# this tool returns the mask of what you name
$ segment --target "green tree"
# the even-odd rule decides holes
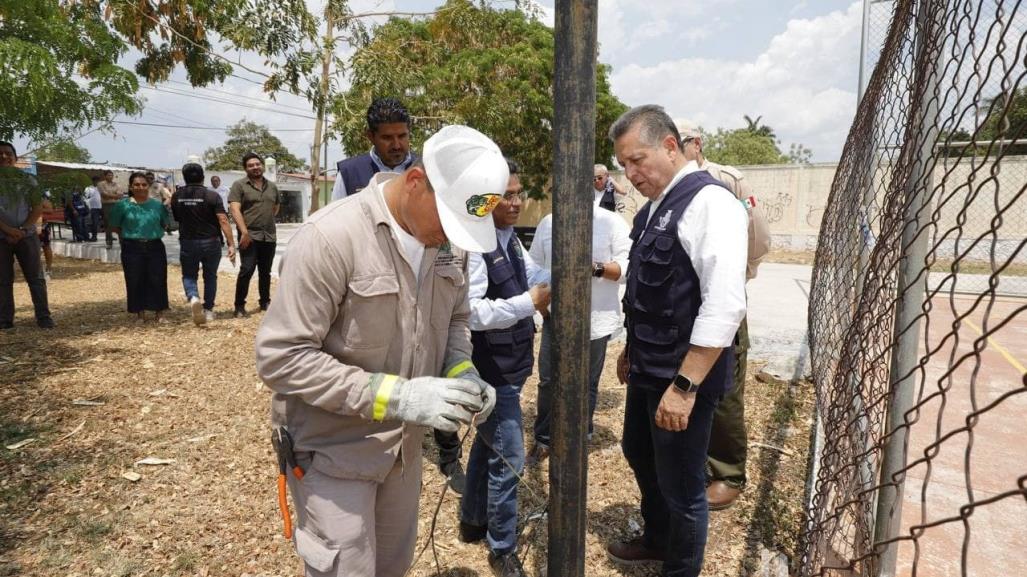
[[[221,146],[208,149],[204,154],[204,161],[209,169],[218,170],[242,170],[241,157],[250,152],[254,152],[265,158],[271,156],[275,158],[279,171],[288,172],[307,171],[307,165],[288,151],[279,138],[271,133],[268,127],[244,119],[227,129],[225,143]]]
[[[554,32],[530,15],[518,10],[500,10],[466,0],[450,0],[431,17],[420,21],[395,17],[373,30],[359,46],[350,63],[351,89],[333,101],[334,131],[341,135],[346,151],[352,155],[367,151],[365,111],[373,97],[392,96],[402,99],[414,117],[413,147],[419,149],[427,137],[444,124],[460,123],[474,127],[493,138],[505,154],[521,163],[525,187],[533,197],[544,197],[550,179],[553,154],[553,112]],[[627,107],[611,94],[608,79],[609,67],[599,65],[597,75],[596,161],[608,163],[614,152],[605,131]]]
[[[0,3],[0,96],[0,138],[8,140],[19,134],[40,142],[61,132],[77,131],[96,123],[104,123],[117,114],[134,114],[140,112],[140,102],[135,96],[138,86],[134,73],[115,64],[128,47],[105,23],[98,4],[65,0],[8,0]]]
[[[48,160],[64,162],[90,163],[92,159],[90,152],[84,147],[76,143],[73,139],[64,137],[49,141],[38,147],[34,150],[34,154],[41,160]]]
[[[708,159],[717,163],[731,165],[750,165],[783,164],[789,161],[788,157],[782,154],[774,140],[770,137],[761,135],[747,128],[728,130],[719,127],[715,133],[705,136],[703,140],[703,152]]]

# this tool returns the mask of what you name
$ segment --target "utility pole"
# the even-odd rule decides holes
[[[581,186],[592,177],[595,137],[597,14],[598,8],[596,0],[557,0],[555,6],[554,148],[553,259],[553,300],[555,389],[552,428],[553,451],[550,466],[548,575],[564,577],[583,577],[587,502],[587,452],[589,327],[591,286],[588,271],[591,261],[592,204],[581,200]]]

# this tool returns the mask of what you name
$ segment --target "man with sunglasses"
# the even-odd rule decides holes
[[[594,169],[593,187],[594,189],[594,205],[612,212],[617,211],[615,194],[623,196],[627,194],[626,189],[609,176],[608,168],[602,164],[595,164]]]
[[[460,427],[489,417],[497,394],[479,375],[471,359],[468,290],[468,253],[494,251],[497,236],[490,214],[507,187],[508,171],[500,150],[488,137],[466,126],[446,126],[425,142],[423,159],[400,174],[379,172],[362,192],[324,207],[296,232],[283,259],[275,306],[269,309],[256,336],[257,373],[272,391],[272,414],[282,474],[286,477],[298,511],[295,546],[309,577],[403,577],[413,561],[421,480],[421,442],[428,427],[456,433]]]
[[[707,464],[710,472],[707,496],[710,510],[728,509],[736,500],[746,485],[747,434],[744,416],[744,390],[749,342],[746,318],[739,325],[734,352],[736,359],[733,388],[722,399],[714,414]],[[752,189],[741,171],[733,167],[710,162],[705,157],[702,150],[702,134],[696,125],[686,120],[678,119],[676,124],[682,139],[682,153],[687,161],[693,161],[719,181],[741,201],[748,213],[748,256],[746,270],[746,281],[756,277],[759,264],[770,248],[771,240],[768,223]]]

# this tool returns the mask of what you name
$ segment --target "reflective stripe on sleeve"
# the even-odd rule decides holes
[[[459,363],[458,363],[451,368],[446,374],[446,378],[454,378],[466,371],[466,370],[475,368],[470,360],[465,360]]]
[[[385,417],[388,404],[395,384],[398,380],[398,376],[394,375],[385,375],[382,380],[375,397],[373,412],[373,420],[378,421],[383,421]]]

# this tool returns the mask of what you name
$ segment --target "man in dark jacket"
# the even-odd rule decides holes
[[[221,258],[222,235],[228,246],[228,259],[235,260],[235,247],[222,200],[218,193],[205,187],[203,167],[195,163],[188,163],[183,166],[182,171],[186,185],[178,189],[171,198],[171,207],[175,220],[179,222],[180,248],[180,260],[185,294],[190,306],[194,323],[199,326],[214,319],[213,309],[217,290],[217,269]],[[203,269],[204,289],[204,298],[201,304],[198,289],[198,275],[201,264]]]
[[[337,165],[338,171],[331,200],[337,200],[359,192],[367,185],[373,175],[382,172],[402,173],[411,166],[418,158],[410,152],[410,136],[411,122],[409,113],[400,101],[392,98],[378,98],[373,101],[367,112],[367,137],[373,146],[367,153],[339,161]]]

